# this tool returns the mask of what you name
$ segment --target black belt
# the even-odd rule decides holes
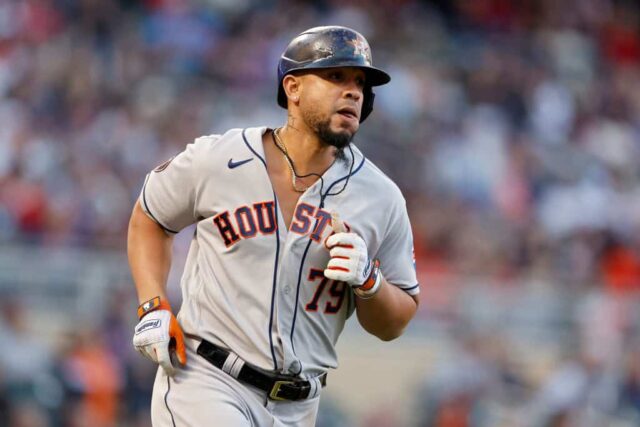
[[[307,399],[311,391],[311,382],[293,377],[267,373],[245,362],[238,374],[237,379],[241,381],[254,386],[268,393],[269,398],[273,400],[286,400],[293,401],[302,400]],[[222,369],[230,353],[226,350],[215,345],[203,339],[197,349],[197,353],[218,368]],[[326,386],[326,372],[319,377],[321,386]]]

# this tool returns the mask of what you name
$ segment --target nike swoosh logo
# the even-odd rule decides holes
[[[231,169],[235,168],[249,162],[253,160],[253,158],[250,158],[248,159],[234,162],[232,159],[229,159],[228,164],[228,168]]]

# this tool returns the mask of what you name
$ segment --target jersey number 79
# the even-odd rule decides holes
[[[307,311],[314,312],[318,311],[319,305],[319,301],[326,288],[330,298],[325,304],[324,313],[331,314],[337,313],[340,309],[343,303],[346,292],[346,286],[344,282],[340,281],[331,280],[325,277],[323,270],[312,268],[307,279],[311,282],[315,282],[320,278],[320,282],[318,285],[313,297],[310,302],[306,304],[305,308]]]

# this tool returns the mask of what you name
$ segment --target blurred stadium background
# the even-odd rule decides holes
[[[305,28],[328,23],[347,25],[362,31],[373,46],[374,63],[392,73],[392,84],[379,89],[374,112],[355,139],[361,149],[401,186],[406,196],[414,228],[417,262],[422,288],[421,309],[404,337],[390,343],[376,342],[351,321],[340,342],[341,368],[330,374],[318,426],[509,427],[628,427],[640,425],[640,13],[637,0],[330,0],[310,2],[277,0],[0,0],[0,425],[10,427],[149,427],[148,407],[154,367],[132,350],[130,339],[137,305],[125,255],[125,235],[129,213],[147,172],[200,135],[256,124],[279,125],[286,116],[275,104],[277,58],[290,38]],[[179,303],[179,272],[190,237],[185,233],[177,237],[176,258],[170,285],[175,304]]]

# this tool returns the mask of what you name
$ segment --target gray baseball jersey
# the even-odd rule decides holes
[[[244,360],[261,368],[310,378],[338,365],[334,347],[347,319],[354,311],[354,297],[350,287],[344,283],[325,279],[323,272],[330,258],[323,241],[332,233],[331,212],[336,211],[351,230],[359,234],[367,244],[370,257],[380,259],[382,273],[387,280],[413,296],[419,292],[414,266],[412,236],[404,199],[399,189],[352,144],[345,151],[346,159],[335,162],[316,183],[300,196],[289,229],[285,226],[266,167],[262,137],[267,128],[232,129],[225,134],[201,137],[170,161],[148,174],[139,200],[145,212],[169,233],[176,233],[190,224],[197,223],[181,283],[183,302],[178,317],[185,333],[202,338],[232,350]]]

